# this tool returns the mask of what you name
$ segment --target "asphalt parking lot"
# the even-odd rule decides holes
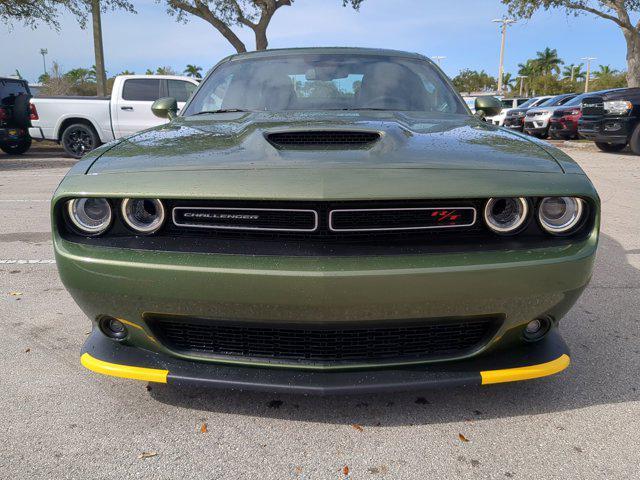
[[[640,461],[640,159],[629,154],[604,154],[591,147],[564,147],[587,171],[601,195],[603,206],[602,236],[594,278],[582,298],[560,325],[572,353],[572,367],[556,376],[534,381],[485,387],[368,396],[323,398],[205,390],[181,390],[92,374],[79,365],[79,351],[91,325],[58,280],[49,233],[48,200],[73,160],[61,158],[56,150],[36,149],[22,157],[0,156],[0,325],[3,336],[0,352],[0,478],[134,478],[324,479],[475,478],[622,479],[637,478]]]

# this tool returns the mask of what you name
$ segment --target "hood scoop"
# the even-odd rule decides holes
[[[279,149],[293,149],[302,150],[357,149],[370,148],[373,144],[379,140],[381,136],[379,132],[355,131],[331,130],[311,130],[309,131],[297,131],[277,132],[266,134],[266,139],[275,147]]]

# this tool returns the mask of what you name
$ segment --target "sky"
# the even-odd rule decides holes
[[[275,13],[268,31],[270,48],[310,46],[355,46],[388,48],[417,52],[427,56],[446,56],[440,63],[445,72],[452,77],[465,68],[484,70],[497,77],[500,43],[499,26],[490,21],[505,15],[505,9],[499,0],[365,0],[359,12],[341,6],[341,0],[296,0],[293,6],[282,8]],[[200,65],[205,72],[221,59],[235,51],[211,25],[197,18],[184,24],[167,14],[165,7],[153,0],[133,1],[138,13],[108,12],[102,16],[106,66],[111,75],[127,70],[139,73],[162,66],[169,66],[181,73],[187,64]],[[505,71],[517,73],[517,65],[546,47],[556,48],[561,58],[567,63],[580,63],[580,57],[597,57],[593,64],[605,64],[617,69],[626,69],[624,38],[619,28],[611,22],[588,15],[576,17],[555,11],[538,13],[529,21],[521,21],[509,27],[505,53]],[[48,48],[46,60],[49,67],[55,59],[65,71],[78,67],[89,67],[94,64],[91,30],[81,30],[72,14],[62,14],[60,32],[40,24],[35,30],[19,25],[0,24],[0,75],[14,74],[16,69],[28,80],[35,81],[44,69],[40,48]],[[254,49],[253,33],[246,28],[237,30],[249,49]]]

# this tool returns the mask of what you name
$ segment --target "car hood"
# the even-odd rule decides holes
[[[137,134],[104,148],[97,158],[92,160],[85,173],[98,174],[163,171],[179,171],[342,168],[399,169],[491,170],[548,173],[562,173],[563,169],[543,144],[487,124],[467,115],[433,115],[387,112],[251,112],[211,114],[178,118],[170,123]],[[293,131],[363,131],[380,133],[380,139],[367,147],[297,148],[277,148],[266,139],[269,134]]]

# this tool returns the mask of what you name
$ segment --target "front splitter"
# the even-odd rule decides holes
[[[555,327],[542,341],[529,344],[523,344],[517,349],[499,351],[465,360],[407,366],[395,366],[371,369],[319,371],[289,368],[241,366],[218,363],[188,361],[120,344],[104,336],[98,331],[93,332],[83,347],[81,362],[87,368],[95,372],[118,377],[177,385],[194,385],[232,389],[324,395],[335,394],[349,394],[415,390],[443,387],[471,385],[483,385],[533,379],[555,374],[565,369],[570,363],[569,349]]]

